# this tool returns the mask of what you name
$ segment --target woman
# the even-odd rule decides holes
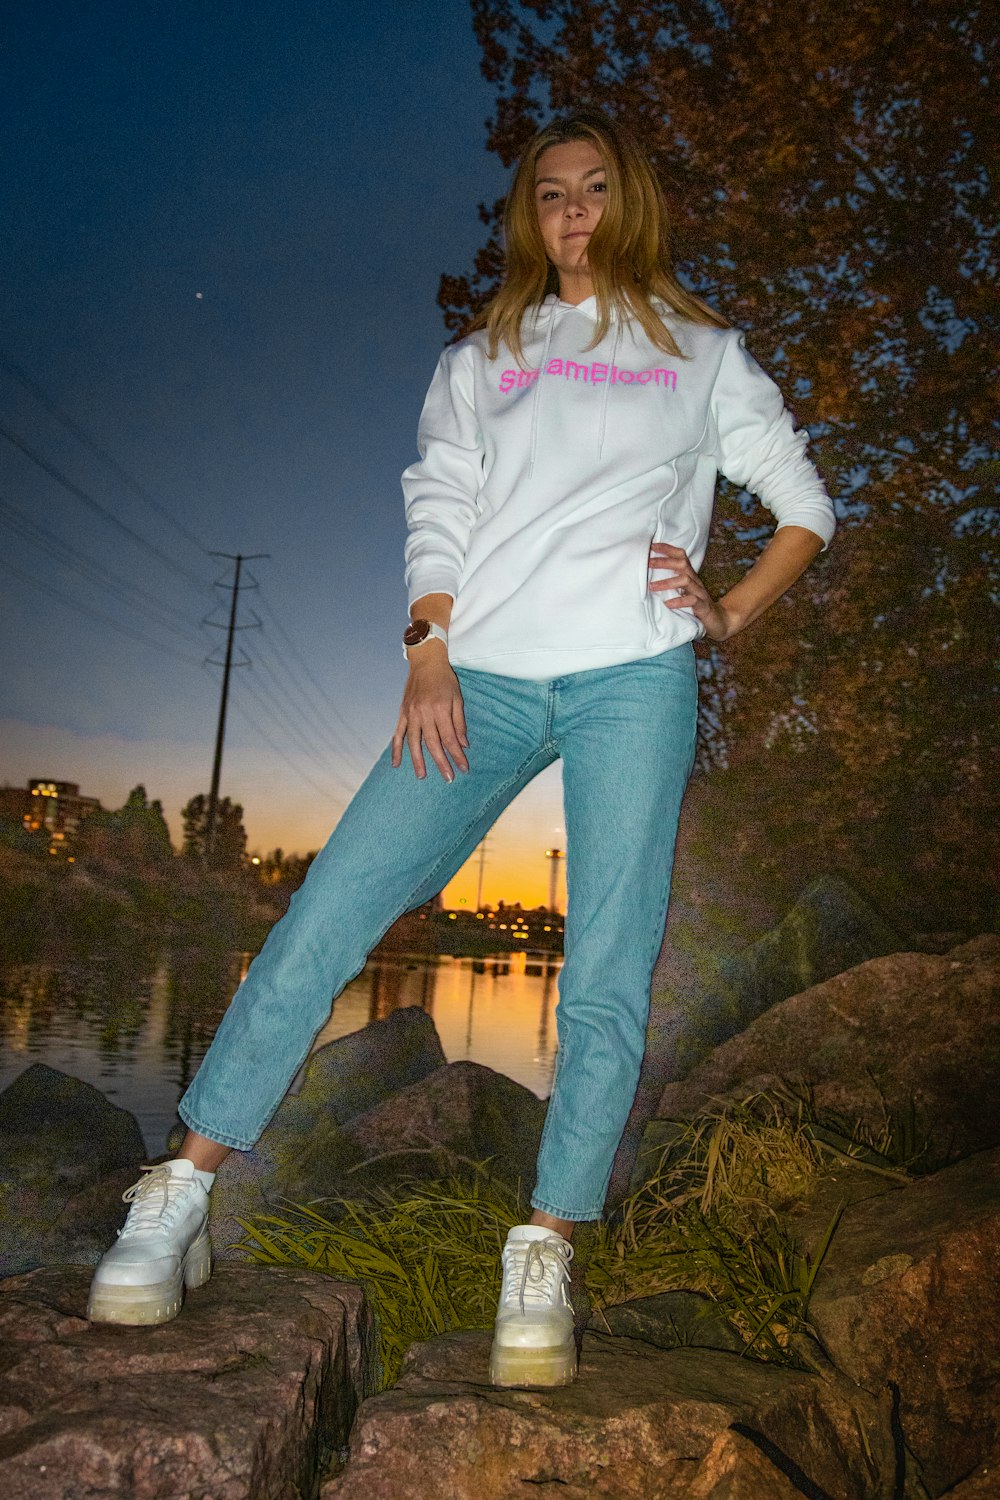
[[[728,639],[779,598],[834,535],[834,510],[777,390],[724,319],[679,284],[669,266],[666,210],[651,167],[621,125],[588,110],[544,128],[523,153],[506,206],[507,279],[472,333],[442,354],[424,405],[418,436],[420,460],[402,475],[407,518],[406,575],[412,621],[403,638],[409,670],[396,732],[251,967],[178,1110],[189,1130],[177,1159],[150,1169],[124,1196],[133,1203],[124,1229],[96,1270],[88,1312],[94,1321],[163,1322],[180,1310],[183,1285],[199,1286],[210,1274],[207,1210],[213,1174],[230,1149],[251,1149],[282,1100],[339,994],[395,919],[444,888],[518,791],[557,757],[563,761],[568,891],[555,1075],[539,1152],[530,1221],[509,1231],[489,1371],[494,1385],[560,1385],[575,1378],[575,1344],[567,1289],[575,1223],[598,1218],[643,1061],[651,975],[664,930],[679,809],[695,755],[697,688],[693,638]],[[758,494],[779,520],[775,535],[747,575],[720,601],[699,580],[718,471]]]

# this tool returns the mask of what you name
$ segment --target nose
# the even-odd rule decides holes
[[[574,218],[585,214],[586,208],[582,198],[576,196],[568,193],[565,203],[564,209],[564,213],[567,218]]]

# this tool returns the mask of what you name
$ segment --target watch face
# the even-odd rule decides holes
[[[403,644],[408,647],[418,644],[425,640],[430,631],[430,622],[423,620],[415,620],[405,630],[403,636]]]

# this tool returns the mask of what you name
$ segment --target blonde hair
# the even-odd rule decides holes
[[[535,197],[535,176],[538,159],[548,147],[578,140],[589,141],[601,155],[607,179],[606,205],[587,247],[588,266],[594,285],[599,313],[591,349],[607,334],[613,310],[619,319],[635,318],[653,345],[674,357],[684,357],[652,302],[656,297],[679,316],[695,323],[729,327],[728,321],[678,281],[672,269],[669,214],[663,193],[650,163],[626,127],[599,110],[587,108],[554,120],[537,133],[522,153],[504,206],[505,278],[499,290],[466,330],[488,329],[490,359],[495,359],[501,342],[509,348],[520,366],[525,364],[520,333],[525,313],[558,289],[558,273],[548,259],[539,227]]]

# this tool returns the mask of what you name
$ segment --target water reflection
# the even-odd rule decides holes
[[[134,956],[104,955],[87,961],[19,965],[0,972],[0,1090],[34,1062],[42,1062],[97,1086],[115,1103],[136,1115],[150,1156],[164,1152],[178,1101],[192,1079],[251,960],[252,954],[181,951],[143,960]],[[312,1050],[405,1006],[418,1005],[433,1018],[447,1061],[477,1061],[508,1075],[544,1099],[551,1091],[556,1049],[555,1009],[561,956],[518,953],[474,959],[397,955],[371,960],[338,999]]]

